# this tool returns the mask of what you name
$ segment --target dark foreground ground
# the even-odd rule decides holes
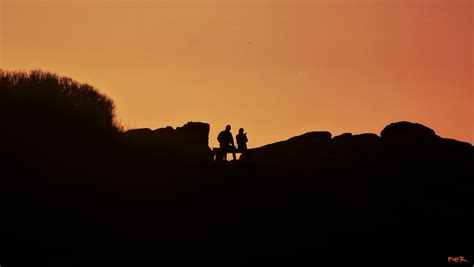
[[[290,164],[271,157],[279,154],[278,149],[269,147],[268,161],[258,160],[259,153],[267,153],[264,149],[252,151],[239,162],[212,162],[187,159],[164,159],[162,155],[140,149],[117,149],[112,153],[95,153],[67,160],[61,155],[46,157],[37,153],[14,155],[6,159],[0,187],[0,262],[1,266],[268,266],[420,266],[446,265],[447,256],[472,255],[474,251],[474,226],[472,155],[458,152],[446,158],[420,149],[405,150],[396,145],[397,154],[388,153],[388,147],[379,147],[370,153],[344,151],[345,157],[337,160],[312,154]],[[301,151],[290,156],[299,159]]]

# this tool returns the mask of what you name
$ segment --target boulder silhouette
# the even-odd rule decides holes
[[[372,133],[354,135],[348,132],[332,138],[330,132],[311,132],[279,142],[250,150],[242,159],[244,163],[262,169],[263,174],[273,170],[282,170],[300,173],[325,175],[364,176],[383,173],[396,175],[405,172],[419,175],[423,173],[430,175],[437,173],[467,173],[466,162],[472,160],[472,148],[470,144],[449,139],[444,139],[436,135],[433,130],[421,124],[408,122],[397,122],[389,125],[382,130],[381,137]]]
[[[312,131],[314,132],[310,132],[294,137],[293,137],[287,140],[286,143],[293,144],[298,144],[304,143],[307,145],[311,146],[326,145],[330,143],[332,135],[330,132],[324,131]]]
[[[384,142],[392,143],[397,144],[420,144],[431,143],[439,140],[441,138],[436,135],[435,131],[421,124],[402,121],[403,122],[392,123],[384,128],[381,133],[381,137]]]
[[[380,137],[375,134],[371,133],[369,133],[354,135],[351,133],[345,133],[338,136],[335,136],[332,140],[333,145],[338,146],[352,147],[357,146],[371,145],[378,144],[380,141]]]
[[[385,160],[378,163],[383,169],[391,169],[393,174],[408,173],[418,176],[423,177],[427,176],[446,177],[450,174],[456,176],[463,176],[470,173],[466,168],[466,163],[472,160],[472,145],[467,143],[461,142],[455,140],[443,138],[437,135],[434,130],[421,124],[403,121],[391,124],[384,128],[380,135],[383,142],[382,152]]]
[[[123,133],[124,138],[129,142],[132,143],[136,144],[153,145],[154,141],[153,131],[151,129],[147,128],[139,128],[135,129],[130,129]]]
[[[442,138],[442,149],[445,150],[453,152],[460,152],[469,153],[469,151],[472,151],[473,147],[470,143],[459,141],[454,139],[446,138]]]
[[[328,164],[332,164],[334,168],[341,168],[341,166],[353,165],[354,166],[366,164],[369,161],[373,161],[378,154],[380,147],[381,138],[375,134],[370,133],[354,135],[346,133],[341,135],[337,136],[332,139],[331,150],[331,160]]]
[[[177,158],[189,158],[198,160],[210,160],[213,156],[208,144],[208,139],[210,128],[210,124],[199,122],[189,122],[181,127],[174,129],[170,126],[153,130],[147,128],[133,129],[127,131],[123,133],[123,139],[125,144],[136,149],[139,149],[152,152],[156,154],[162,153],[164,157]]]
[[[353,134],[351,133],[343,133],[343,134],[336,136],[333,137],[333,141],[334,143],[338,143],[343,144],[348,142],[353,139],[352,138]]]
[[[314,131],[291,138],[287,140],[263,146],[259,148],[249,149],[246,153],[242,155],[242,160],[245,162],[268,167],[272,166],[277,169],[285,169],[289,168],[293,169],[297,166],[306,165],[304,166],[317,168],[324,162],[318,161],[326,154],[331,143],[331,133],[326,131]]]

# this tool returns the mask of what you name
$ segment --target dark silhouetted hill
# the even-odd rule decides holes
[[[276,143],[251,149],[237,162],[213,162],[208,144],[210,124],[194,122],[175,128],[121,130],[114,122],[113,102],[92,87],[46,72],[16,73],[0,71],[0,265],[5,266],[302,266],[424,266],[445,265],[447,256],[472,255],[474,234],[473,178],[474,152],[471,144],[440,137],[429,127],[409,122],[399,122],[388,125],[379,135],[371,133],[355,135],[348,133],[333,137],[328,131],[311,132]]]

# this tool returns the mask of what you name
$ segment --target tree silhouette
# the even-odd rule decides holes
[[[49,169],[64,168],[66,162],[78,165],[88,165],[83,161],[94,155],[111,147],[117,135],[121,130],[114,120],[114,104],[112,100],[88,84],[82,84],[66,77],[62,77],[52,73],[39,70],[28,72],[15,72],[0,70],[0,145],[5,162],[28,162],[27,166],[32,168],[36,163],[40,168],[46,165],[40,161],[47,158],[52,165],[47,164]],[[22,168],[16,165],[15,171]]]
[[[31,134],[39,134],[38,131],[57,132],[52,135],[62,135],[67,133],[75,137],[104,137],[120,130],[114,121],[114,105],[113,101],[90,85],[78,83],[70,78],[62,77],[52,73],[36,70],[29,72],[12,72],[0,70],[0,116],[2,127],[14,131],[27,131]]]

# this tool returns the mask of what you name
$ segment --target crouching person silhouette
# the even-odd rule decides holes
[[[236,150],[233,137],[231,131],[230,133],[231,127],[232,126],[228,125],[227,125],[225,130],[220,132],[217,138],[220,146],[221,154],[222,155],[215,155],[218,160],[224,159],[222,160],[227,160],[227,153],[231,151],[233,155],[233,159],[236,160],[236,155],[235,150]]]
[[[245,153],[247,149],[247,144],[248,140],[247,137],[247,133],[245,133],[243,128],[240,128],[239,131],[238,135],[236,136],[237,146],[238,150],[242,153]]]

